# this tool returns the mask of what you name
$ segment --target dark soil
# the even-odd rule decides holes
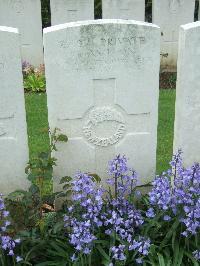
[[[173,72],[174,73],[170,72],[163,72],[161,73],[160,74],[160,89],[176,89],[176,82],[177,74]]]

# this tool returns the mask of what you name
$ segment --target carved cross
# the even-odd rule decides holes
[[[94,88],[94,106],[88,109],[82,117],[74,119],[69,119],[66,115],[65,116],[57,118],[64,127],[69,138],[69,141],[78,139],[88,143],[92,149],[95,149],[95,156],[97,163],[101,158],[107,166],[107,162],[116,155],[115,148],[118,145],[126,138],[130,136],[143,135],[150,135],[150,125],[149,121],[150,113],[138,113],[130,114],[119,105],[115,103],[115,95],[116,81],[115,77],[110,79],[97,79],[93,80]],[[102,169],[98,169],[98,164],[96,168],[97,173],[101,173]]]

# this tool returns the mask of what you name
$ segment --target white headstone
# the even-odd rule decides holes
[[[38,66],[43,63],[43,54],[42,31],[41,8],[40,0],[0,0],[0,25],[5,26],[18,28],[21,36],[21,45],[22,61],[26,61],[35,66]]]
[[[51,23],[52,25],[56,25],[65,23],[70,22],[85,20],[93,20],[94,18],[94,0],[50,0],[51,10]]]
[[[161,29],[161,54],[163,54],[162,58],[161,63],[162,68],[168,70],[176,70],[177,63],[178,41],[179,27],[184,24],[189,23],[194,21],[195,0],[153,0],[153,23],[159,25]]]
[[[65,144],[61,143],[55,155],[58,159],[58,165],[55,169],[55,190],[58,189],[59,178],[64,175],[73,175],[79,170],[92,173],[97,173],[104,181],[107,176],[108,162],[118,154],[125,154],[129,159],[129,163],[140,173],[141,182],[149,180],[155,172],[156,158],[158,100],[159,60],[160,31],[158,27],[148,23],[124,20],[99,20],[65,24],[45,29],[44,34],[45,57],[48,101],[49,123],[52,130],[56,127],[69,137],[69,142]]]
[[[26,123],[25,114],[24,96],[22,78],[19,35],[17,29],[4,27],[0,27],[0,193],[6,194],[17,189],[25,189],[27,185],[25,177],[25,168],[28,161],[28,148]]]
[[[200,39],[200,22],[196,22],[181,26],[180,32],[179,47],[178,68],[178,77],[177,86],[176,107],[175,126],[174,141],[174,153],[179,149],[183,150],[184,161],[187,166],[195,162],[200,162],[200,93],[200,45],[199,47]]]
[[[145,0],[102,0],[102,17],[105,19],[129,19],[141,21],[145,21]]]

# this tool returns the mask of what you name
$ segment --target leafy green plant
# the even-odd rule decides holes
[[[56,150],[56,142],[61,141],[67,141],[67,136],[58,133],[56,128],[51,135],[51,150],[47,153],[41,153],[35,161],[28,164],[27,173],[32,185],[28,192],[15,192],[20,201],[18,203],[16,197],[12,208],[17,209],[20,203],[25,204],[20,213],[26,219],[26,226],[16,229],[21,239],[20,249],[16,250],[23,259],[23,265],[43,266],[47,265],[62,266],[127,266],[131,265],[162,266],[198,266],[200,258],[199,230],[200,226],[200,164],[195,164],[189,169],[185,169],[182,165],[181,152],[174,156],[170,164],[171,168],[160,176],[156,176],[149,195],[143,195],[139,192],[143,185],[137,186],[137,173],[128,166],[126,157],[118,156],[109,162],[109,177],[107,181],[111,188],[103,189],[100,183],[101,179],[98,175],[78,172],[74,177],[64,177],[60,180],[65,189],[63,196],[68,197],[64,208],[59,211],[50,210],[49,212],[44,212],[43,205],[46,201],[43,192],[46,180],[51,180],[53,166],[56,164],[56,159],[51,157],[50,153]]]
[[[45,72],[44,65],[40,65],[40,67],[38,68],[34,68],[33,66],[26,62],[23,62],[22,67],[23,74],[24,80],[24,87],[25,91],[30,92],[45,92],[46,88]]]
[[[26,91],[37,92],[44,92],[46,88],[45,76],[43,75],[39,76],[34,74],[30,74],[25,78],[24,83],[24,87]]]
[[[56,158],[52,157],[52,152],[57,151],[56,144],[58,142],[67,142],[68,140],[67,136],[58,133],[59,129],[56,128],[50,135],[50,149],[46,152],[42,152],[38,154],[37,158],[33,158],[28,164],[25,170],[27,177],[30,182],[30,186],[28,191],[20,190],[14,192],[9,195],[7,199],[8,204],[18,230],[24,228],[31,228],[35,226],[39,226],[42,232],[43,226],[43,210],[44,204],[49,202],[53,203],[55,196],[50,191],[48,195],[45,190],[45,185],[53,180],[52,179],[53,167],[56,166]],[[19,218],[19,213],[23,214]]]

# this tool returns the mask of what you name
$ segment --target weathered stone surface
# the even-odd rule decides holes
[[[129,19],[143,21],[145,20],[145,0],[102,0],[102,17],[105,19]]]
[[[200,111],[200,92],[199,94],[200,86],[200,45],[199,47],[200,39],[200,22],[196,22],[181,26],[180,32],[179,47],[178,70],[177,92],[176,103],[175,129],[174,138],[174,151],[175,153],[180,147],[183,151],[184,161],[187,166],[195,162],[200,162]]]
[[[27,184],[25,177],[25,168],[28,161],[28,148],[26,123],[25,114],[24,96],[22,78],[19,35],[17,29],[4,27],[0,27],[0,193],[6,194],[17,189],[22,189],[26,188]]]
[[[178,39],[180,25],[186,24],[194,21],[195,0],[163,0],[165,1],[157,0],[153,0],[153,23],[159,25],[161,29],[161,53],[168,56],[162,57],[161,64],[162,67],[167,70],[176,70],[177,61]]]
[[[26,61],[30,63],[35,66],[38,66],[43,63],[43,51],[42,30],[41,9],[41,5],[40,0],[0,0],[0,25],[5,26],[18,28],[21,36],[21,49],[22,57],[23,61]]]
[[[158,90],[160,51],[160,31],[157,26],[141,22],[122,20],[99,20],[65,24],[49,28],[44,30],[45,59],[47,84],[49,122],[51,129],[58,128],[69,137],[69,142],[58,146],[58,151],[55,155],[58,159],[58,164],[54,173],[55,179],[54,188],[58,190],[59,178],[64,175],[72,175],[79,170],[86,172],[95,173],[101,176],[104,181],[107,176],[107,169],[108,161],[118,154],[125,154],[129,159],[130,163],[140,174],[141,182],[150,180],[155,172],[156,160],[157,126],[158,104]]]
[[[51,24],[54,25],[62,24],[64,23],[77,21],[84,20],[93,20],[94,18],[94,0],[50,0],[51,8]]]

